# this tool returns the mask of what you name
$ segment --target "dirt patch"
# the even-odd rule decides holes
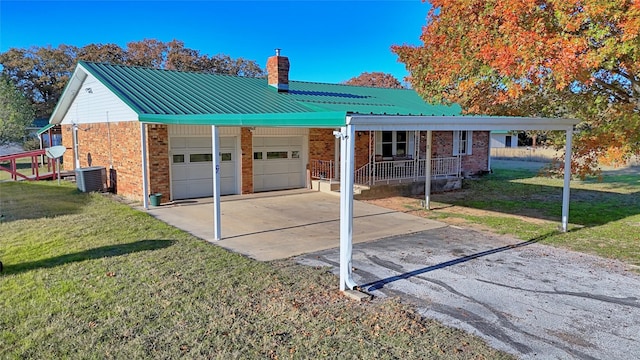
[[[462,225],[472,227],[477,230],[490,231],[491,228],[483,225],[470,222],[462,218],[457,217],[445,216],[452,213],[467,216],[485,217],[486,216],[515,218],[530,223],[540,225],[551,223],[549,220],[541,219],[542,215],[531,209],[531,216],[510,214],[487,210],[438,203],[433,205],[431,211],[423,210],[421,201],[415,198],[399,196],[395,196],[381,199],[365,200],[364,202],[370,203],[378,206],[415,215],[421,217],[435,219],[451,225]]]

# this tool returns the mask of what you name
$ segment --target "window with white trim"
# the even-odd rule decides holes
[[[376,142],[376,154],[382,155],[383,159],[390,160],[396,157],[405,157],[409,155],[410,145],[408,134],[406,131],[381,131],[376,134],[377,141]]]
[[[453,156],[464,155],[472,155],[472,139],[473,131],[453,131]]]

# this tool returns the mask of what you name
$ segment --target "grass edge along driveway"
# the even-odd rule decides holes
[[[377,300],[361,304],[346,299],[337,289],[337,279],[324,269],[301,266],[289,261],[261,263],[209,244],[103,195],[79,193],[71,183],[58,186],[54,182],[0,183],[0,211],[5,217],[0,226],[0,259],[5,263],[5,271],[0,277],[0,358],[204,358],[349,358],[416,359],[421,358],[488,359],[511,358],[511,356],[488,347],[481,339],[420,317],[410,308],[394,300]]]

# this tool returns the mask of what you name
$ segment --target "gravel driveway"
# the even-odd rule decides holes
[[[535,241],[526,242],[452,226],[355,245],[353,258],[354,278],[368,292],[377,297],[398,297],[416,306],[418,312],[424,316],[440,320],[444,324],[461,328],[484,338],[494,347],[514,354],[523,359],[640,359],[640,275],[619,262],[539,244]],[[339,248],[299,256],[296,261],[309,266],[328,266],[338,275]]]

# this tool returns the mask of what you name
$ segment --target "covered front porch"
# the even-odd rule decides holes
[[[376,161],[375,159],[354,171],[354,184],[368,186],[398,184],[413,182],[425,181],[427,174],[427,159],[380,160]],[[462,160],[460,156],[453,156],[451,157],[438,157],[430,159],[431,167],[431,172],[430,177],[432,180],[452,178],[456,179],[462,176],[461,162]],[[324,181],[331,183],[340,183],[338,167],[340,166],[333,160],[322,160],[310,159],[310,171],[312,179]]]

